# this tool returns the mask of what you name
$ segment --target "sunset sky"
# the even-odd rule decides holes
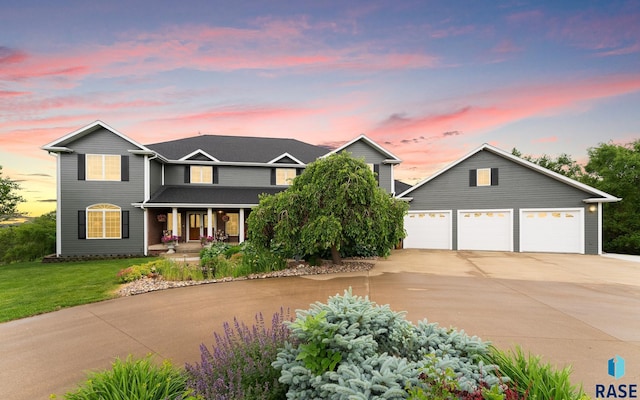
[[[202,134],[290,137],[316,144],[342,144],[363,133],[403,160],[395,176],[409,184],[420,180],[486,142],[508,151],[514,147],[530,155],[567,153],[580,161],[586,160],[587,148],[606,142],[626,143],[640,136],[640,1],[626,1],[374,1],[188,1],[137,0],[100,2],[86,1],[0,0],[0,161],[4,176],[20,182],[27,201],[20,209],[34,216],[55,209],[55,159],[39,147],[98,119],[143,144]]]

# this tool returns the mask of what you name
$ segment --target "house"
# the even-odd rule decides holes
[[[362,134],[334,150],[290,139],[204,135],[146,145],[140,144],[101,121],[96,121],[42,147],[57,157],[57,255],[62,257],[89,255],[148,255],[150,246],[159,244],[164,234],[178,235],[181,242],[199,242],[202,237],[219,235],[237,243],[246,239],[246,220],[252,208],[259,204],[259,194],[272,194],[286,189],[293,179],[312,161],[345,150],[364,160],[376,174],[380,188],[409,203],[410,209],[404,221],[407,236],[402,244],[407,248],[466,250],[531,251],[600,254],[602,247],[602,203],[620,201],[613,196],[485,144],[413,187],[395,180],[394,167],[402,162],[399,158]]]
[[[401,160],[365,136],[361,136],[334,150],[291,139],[204,135],[146,145],[140,144],[101,121],[96,121],[42,147],[57,157],[57,255],[62,257],[89,255],[148,255],[150,246],[160,243],[164,234],[178,235],[181,242],[199,242],[202,237],[220,235],[234,242],[243,242],[246,236],[246,220],[252,208],[259,204],[259,194],[272,194],[286,189],[294,177],[300,174],[309,162],[333,153],[346,150],[365,160],[377,174],[379,185],[391,193],[395,192],[393,169]]]
[[[402,192],[397,197],[409,202],[410,210],[405,218],[405,228],[407,235],[404,241],[404,248],[448,249],[455,250],[486,250],[524,252],[552,252],[590,254],[602,254],[602,203],[620,201],[616,197],[551,171],[492,146],[484,144],[425,180]]]

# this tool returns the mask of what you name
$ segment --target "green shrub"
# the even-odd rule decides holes
[[[489,352],[483,355],[483,359],[487,362],[498,366],[500,375],[510,378],[509,385],[523,395],[527,394],[529,399],[544,400],[560,399],[570,400],[587,398],[583,391],[582,387],[573,386],[570,382],[571,367],[558,370],[548,363],[543,363],[540,357],[531,354],[525,355],[523,351],[519,346],[512,350],[505,352],[491,346]]]
[[[493,373],[495,366],[485,365],[480,356],[486,352],[488,345],[476,337],[469,337],[464,332],[442,328],[435,324],[422,321],[415,325],[405,319],[404,314],[392,311],[388,305],[379,306],[365,298],[355,296],[348,290],[344,295],[331,297],[326,304],[316,303],[308,311],[297,311],[297,319],[289,325],[292,336],[299,344],[286,344],[272,365],[281,370],[281,382],[290,386],[287,399],[356,399],[407,398],[407,388],[419,387],[427,388],[426,380],[419,379],[422,372],[431,370],[442,372],[449,369],[455,374],[458,386],[464,391],[471,392],[486,384],[491,387],[501,383]]]
[[[180,263],[166,258],[157,268],[159,274],[167,281],[177,281],[204,280],[205,278],[203,270],[200,266],[186,263]]]
[[[277,252],[255,246],[251,241],[245,241],[243,244],[243,253],[242,263],[244,268],[252,273],[263,273],[281,270],[286,268],[286,259],[277,253]]]
[[[150,275],[152,274],[152,268],[149,264],[151,263],[146,263],[144,264],[134,265],[124,269],[120,270],[117,274],[117,278],[120,283],[126,283],[134,281]]]
[[[196,399],[193,397],[188,397],[191,391],[186,388],[186,374],[174,367],[167,360],[160,366],[155,365],[152,361],[150,356],[135,361],[130,355],[125,361],[118,359],[112,364],[112,370],[90,373],[87,380],[74,392],[67,393],[64,397],[68,400],[135,400]]]
[[[55,212],[51,212],[34,219],[33,221],[24,223],[16,226],[0,227],[0,244],[0,264],[37,260],[49,254],[55,253],[56,249],[56,225]]]

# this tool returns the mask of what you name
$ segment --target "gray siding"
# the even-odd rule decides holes
[[[453,210],[453,247],[457,250],[457,209],[513,209],[514,241],[514,251],[519,251],[519,209],[524,208],[583,208],[585,217],[585,253],[596,254],[598,250],[597,212],[591,214],[583,200],[592,196],[585,192],[487,151],[481,151],[410,193],[407,197],[413,197],[413,201],[409,202],[411,210]],[[499,181],[497,186],[469,187],[469,169],[499,168]]]
[[[150,196],[162,187],[162,164],[155,160],[150,160]]]
[[[255,187],[270,186],[271,182],[271,168],[261,167],[245,167],[223,166],[219,168],[219,184],[222,186],[236,186]]]
[[[141,209],[133,207],[130,203],[142,201],[144,194],[143,178],[144,164],[144,156],[131,155],[128,151],[136,148],[131,144],[105,129],[101,129],[74,141],[66,146],[77,152],[69,154],[60,153],[61,215],[61,224],[62,232],[61,243],[63,256],[80,255],[111,254],[143,254],[143,213]],[[96,203],[107,203],[119,206],[123,211],[128,210],[130,215],[129,223],[130,234],[128,239],[78,239],[78,211]],[[116,154],[129,156],[129,181],[121,182],[86,181],[78,180],[78,172],[77,153],[92,154]]]
[[[388,192],[391,192],[392,186],[392,165],[381,163],[388,158],[376,149],[372,147],[368,144],[362,141],[356,141],[343,150],[351,153],[353,157],[363,159],[367,163],[379,164],[379,186]]]

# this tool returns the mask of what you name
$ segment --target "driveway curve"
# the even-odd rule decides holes
[[[379,304],[389,304],[395,311],[405,310],[411,321],[425,319],[461,329],[506,349],[517,344],[559,366],[573,365],[573,382],[582,382],[587,393],[595,398],[595,384],[640,384],[640,263],[599,256],[557,254],[407,250],[396,250],[388,259],[380,260],[370,272],[229,282],[167,290],[76,307],[38,316],[0,324],[0,394],[7,399],[47,399],[52,394],[62,395],[84,379],[86,371],[108,368],[115,357],[142,356],[151,353],[171,360],[178,365],[199,361],[199,344],[213,342],[213,332],[235,317],[250,323],[258,311],[268,318],[280,308],[301,309],[351,287],[356,294],[365,295]],[[618,354],[626,359],[626,375],[617,381],[607,375],[607,360]]]

